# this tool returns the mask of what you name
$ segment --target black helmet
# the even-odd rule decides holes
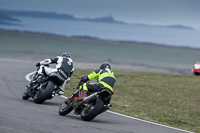
[[[66,57],[71,58],[71,55],[67,52],[65,52],[60,55],[63,57],[65,57],[68,58]]]
[[[100,66],[100,69],[104,69],[107,68],[111,69],[111,67],[109,63],[105,62]]]

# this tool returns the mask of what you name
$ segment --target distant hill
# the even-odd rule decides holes
[[[89,18],[83,19],[81,20],[90,21],[97,22],[110,23],[124,24],[126,24],[126,23],[121,21],[117,21],[111,16],[103,16],[105,17],[93,18],[95,19]]]
[[[108,23],[123,24],[127,24],[124,22],[115,20],[112,16],[108,15],[110,16],[106,16],[95,18],[76,18],[75,16],[68,14],[60,14],[53,12],[48,12],[32,11],[18,11],[4,10],[0,10],[1,15],[1,16],[0,16],[1,19],[0,21],[15,21],[14,17],[18,16],[27,17],[43,18],[50,19],[59,19],[64,20],[81,21],[86,21],[95,22]],[[8,19],[8,18],[12,18],[13,19]],[[4,16],[5,17],[1,17],[2,16]]]
[[[111,15],[94,18],[78,18],[70,14],[59,14],[54,12],[50,12],[32,11],[23,11],[5,10],[0,10],[0,24],[18,25],[20,26],[20,20],[15,18],[16,17],[30,17],[37,18],[54,19],[66,20],[77,21],[94,22],[104,23],[119,24],[128,24],[126,22],[115,20],[116,19],[112,16]],[[167,28],[180,29],[193,30],[193,28],[189,26],[180,25],[176,24],[178,25],[155,25],[139,23],[128,23],[132,25],[133,25],[145,27],[152,27],[163,28]]]
[[[5,14],[0,11],[0,24],[3,25],[15,25],[20,26],[22,25],[18,23],[20,23],[20,20],[13,17]]]
[[[189,26],[180,25],[176,24],[178,25],[165,25],[167,26],[163,25],[157,25],[145,24],[135,23],[131,25],[135,25],[145,27],[152,27],[163,28],[167,28],[180,29],[193,30],[195,30],[193,28]]]

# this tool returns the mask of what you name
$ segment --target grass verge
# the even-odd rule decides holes
[[[169,74],[148,72],[126,71],[122,71],[116,70],[115,74],[117,82],[116,83],[114,89],[115,94],[113,95],[111,103],[113,106],[112,111],[142,119],[166,125],[178,128],[195,132],[200,133],[200,105],[199,107],[200,99],[200,88],[199,77],[174,74]],[[76,86],[79,81],[77,78],[88,74],[94,70],[88,69],[83,70],[81,69],[77,69],[72,76],[71,80],[66,86],[65,96],[68,96],[76,90],[71,89]]]

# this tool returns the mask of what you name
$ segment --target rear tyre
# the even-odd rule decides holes
[[[73,99],[69,98],[71,99],[68,99],[62,103],[59,109],[59,114],[62,116],[66,115],[72,111],[73,110],[73,106],[72,108],[71,104],[73,101]]]
[[[40,104],[41,104],[52,95],[52,93],[54,90],[55,85],[52,81],[48,81],[47,86],[43,89],[42,90],[37,92],[34,98],[34,102]]]
[[[84,108],[81,112],[81,119],[85,121],[90,121],[96,117],[102,110],[104,106],[104,102],[100,99],[96,99],[98,100],[92,102],[90,105],[90,106]]]
[[[28,87],[23,93],[22,96],[23,101],[24,100],[28,100],[30,98],[29,93]]]

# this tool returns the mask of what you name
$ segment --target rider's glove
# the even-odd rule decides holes
[[[87,75],[86,76],[82,76],[81,79],[83,82],[87,82],[89,79]]]
[[[40,65],[40,63],[36,63],[35,66],[39,67]]]

